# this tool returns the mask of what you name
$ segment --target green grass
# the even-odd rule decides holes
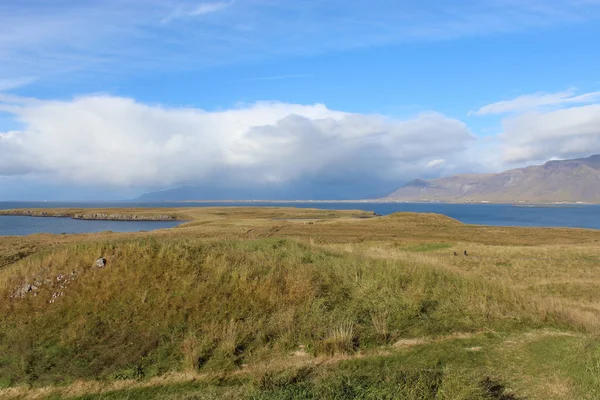
[[[0,259],[15,262],[0,269],[0,398],[14,398],[159,399],[401,398],[412,399],[592,399],[600,397],[599,309],[595,303],[600,276],[596,267],[598,235],[592,231],[544,230],[467,226],[442,216],[405,214],[379,218],[359,218],[367,213],[280,209],[228,208],[179,211],[192,222],[176,229],[137,234],[37,235],[24,238],[0,238]],[[17,300],[10,297],[24,282],[43,282],[36,295]],[[67,283],[56,281],[58,274],[70,275],[75,270],[77,278]],[[96,269],[93,262],[101,256],[109,260],[105,269]],[[312,224],[283,218],[326,218]],[[452,252],[467,249],[473,257],[452,257]],[[54,293],[63,293],[50,304]]]
[[[478,400],[502,398],[498,394],[510,395],[510,391],[503,389],[501,383],[493,380],[483,366],[490,358],[491,352],[475,352],[465,351],[465,347],[477,344],[490,348],[500,338],[483,336],[467,340],[453,340],[420,346],[415,352],[399,351],[386,355],[347,360],[323,367],[309,366],[289,366],[284,369],[266,371],[233,379],[210,379],[203,381],[121,390],[95,395],[86,395],[77,398],[92,400],[125,399],[202,399],[219,398],[269,400],[274,399],[427,399]],[[500,388],[490,391],[490,383]],[[475,364],[481,369],[474,372]]]
[[[600,343],[597,339],[591,340],[561,331],[539,330],[531,332],[508,334],[481,334],[468,338],[436,341],[411,348],[391,350],[385,355],[372,355],[340,361],[323,366],[309,365],[290,365],[284,368],[266,370],[230,378],[215,377],[185,382],[124,389],[93,395],[86,395],[75,398],[93,400],[124,399],[265,399],[397,399],[508,400],[537,398],[546,399],[574,398],[581,399],[596,399],[600,396],[598,378],[598,351]]]
[[[429,399],[476,400],[493,399],[486,388],[484,380],[478,381],[469,376],[457,371],[448,372],[441,368],[423,369],[399,369],[394,360],[344,362],[335,370],[331,368],[319,372],[300,370],[288,370],[265,377],[258,381],[216,382],[199,382],[121,390],[95,395],[86,395],[75,398],[81,400],[144,399],[212,399],[223,398],[257,400],[305,399],[390,399],[425,400]]]
[[[78,272],[78,277],[52,305],[47,302],[58,288],[42,287],[38,296],[4,302],[0,307],[4,317],[0,323],[0,374],[13,383],[44,384],[67,382],[77,378],[127,379],[154,376],[173,370],[192,368],[203,370],[232,370],[244,364],[292,351],[302,344],[314,355],[346,354],[391,343],[400,338],[448,334],[457,331],[473,331],[482,326],[497,327],[544,323],[524,304],[519,303],[517,294],[436,269],[390,261],[364,259],[323,251],[288,240],[277,239],[253,241],[207,241],[191,239],[145,239],[78,244],[29,258],[19,266],[26,273],[10,280],[2,295],[5,299],[20,282],[48,278],[54,281],[59,273]],[[94,260],[102,255],[108,258],[108,265],[104,270],[93,267]],[[33,275],[43,270],[43,277]]]

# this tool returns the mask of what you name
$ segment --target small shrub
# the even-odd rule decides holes
[[[139,365],[134,365],[123,369],[112,374],[109,378],[116,380],[139,380],[145,377],[144,370],[142,366],[138,364]]]
[[[386,310],[384,311],[375,312],[371,313],[371,321],[374,328],[377,333],[381,338],[383,342],[387,342],[389,339],[389,335],[388,318],[389,312]]]
[[[333,328],[325,339],[324,339],[322,344],[324,353],[331,355],[338,355],[349,354],[355,351],[354,323],[346,321],[341,323],[336,327]]]

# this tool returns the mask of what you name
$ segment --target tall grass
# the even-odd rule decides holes
[[[515,292],[426,265],[388,260],[376,260],[322,250],[288,239],[267,239],[252,241],[211,241],[188,237],[177,237],[104,240],[72,244],[27,258],[4,271],[0,286],[0,373],[8,383],[28,382],[34,384],[65,382],[78,378],[137,378],[157,375],[174,370],[219,371],[237,369],[250,362],[286,355],[302,345],[313,355],[342,355],[387,344],[405,337],[448,334],[452,332],[543,324],[544,320]],[[73,271],[77,271],[77,279],[60,290],[65,293],[50,305],[49,301],[58,288],[44,283],[35,297],[29,295],[24,299],[10,299],[11,293],[25,282],[49,279]],[[109,261],[104,269],[94,268],[94,261],[102,255]]]
[[[386,260],[395,260],[404,265],[413,265],[446,271],[480,282],[485,281],[499,290],[511,293],[519,292],[520,296],[513,297],[513,301],[526,302],[523,306],[535,311],[542,320],[551,319],[562,322],[572,327],[594,333],[600,332],[600,308],[598,304],[598,286],[600,285],[599,260],[593,255],[598,253],[596,246],[564,245],[530,247],[514,246],[486,246],[470,243],[459,243],[448,250],[433,249],[426,253],[416,253],[386,241],[385,243],[333,244],[321,245],[321,248],[362,257]],[[468,247],[473,255],[467,257],[453,255],[453,251]],[[486,299],[473,299],[482,307],[494,306],[488,305]]]

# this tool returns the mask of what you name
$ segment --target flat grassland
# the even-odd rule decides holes
[[[578,229],[510,228],[466,225],[441,215],[404,213],[381,217],[368,212],[280,208],[222,207],[214,208],[82,210],[86,213],[153,216],[166,215],[187,222],[176,228],[150,232],[0,237],[0,398],[49,399],[397,399],[600,399],[600,231]],[[47,213],[73,215],[81,210],[42,210]],[[100,256],[107,260],[104,269],[94,266]]]

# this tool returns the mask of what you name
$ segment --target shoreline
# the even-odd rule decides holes
[[[0,216],[18,216],[40,218],[67,218],[76,220],[97,221],[138,221],[161,222],[185,221],[185,220],[173,215],[156,215],[124,214],[92,213],[83,214],[71,212],[45,211],[19,210],[0,210]]]
[[[575,206],[600,205],[600,203],[574,202],[538,202],[508,201],[419,201],[374,199],[372,200],[175,200],[151,202],[147,202],[147,204],[177,203],[216,203],[225,204],[229,203],[238,204],[240,203],[245,204],[268,203],[281,204],[307,204],[311,203],[320,204],[333,204],[337,203],[358,204],[450,204],[473,205],[484,205],[488,204],[499,205],[528,206]]]
[[[28,208],[34,210],[57,209],[57,207],[43,207],[42,205],[47,203],[52,204],[78,205],[74,207],[59,207],[62,209],[90,209],[107,208],[107,205],[111,205],[108,208],[130,208],[134,209],[150,207],[137,207],[136,204],[152,205],[156,205],[169,204],[272,204],[386,204],[449,204],[482,205],[490,204],[495,205],[536,206],[546,205],[551,206],[571,205],[578,206],[585,206],[600,205],[600,202],[595,203],[576,201],[525,201],[521,200],[509,201],[493,201],[483,200],[477,201],[473,200],[469,201],[405,200],[383,199],[355,199],[333,200],[329,199],[321,200],[272,200],[267,199],[237,200],[226,199],[208,200],[198,200],[190,199],[188,200],[167,200],[155,201],[133,200],[111,201],[6,201],[0,201],[0,206],[4,203],[13,204],[31,204],[36,206]],[[12,208],[7,210],[20,210],[23,208]],[[84,205],[90,204],[90,208]],[[122,207],[112,207],[113,205]]]
[[[220,205],[192,206],[162,206],[157,203],[155,207],[101,208],[20,208],[0,210],[0,217],[7,216],[42,218],[63,218],[87,221],[105,221],[173,223],[186,225],[200,220],[208,223],[236,216],[243,220],[254,218],[258,215],[265,215],[270,220],[277,221],[286,220],[333,220],[343,216],[359,219],[391,214],[429,214],[446,215],[468,225],[532,228],[543,228],[585,229],[600,230],[600,225],[586,222],[580,218],[568,223],[558,220],[555,224],[543,222],[538,218],[529,219],[525,217],[516,222],[491,220],[485,217],[470,220],[453,215],[452,210],[457,211],[460,207],[449,208],[435,207],[436,203],[432,203],[430,207],[406,207],[389,205],[378,210],[374,202],[362,204],[373,204],[373,210],[367,211],[370,207],[353,202],[357,207],[350,206],[335,208],[335,203],[326,207],[327,202],[321,202],[322,206],[317,202],[289,202],[285,204],[265,203],[261,204],[251,201],[243,203],[224,201]],[[578,209],[571,212],[581,213],[594,212],[592,208],[585,211],[585,205],[552,204],[538,205],[528,205],[518,204],[499,207],[503,210],[514,207],[515,212],[520,208],[538,208],[538,212],[524,210],[519,214],[536,215],[543,212],[550,213],[562,211],[567,212],[571,209]],[[496,207],[480,208],[479,214],[492,215]],[[411,203],[416,205],[425,203]]]

